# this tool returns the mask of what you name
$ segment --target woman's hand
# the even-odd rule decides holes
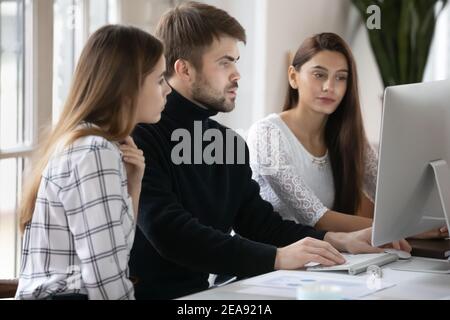
[[[441,228],[429,231],[413,237],[410,238],[412,239],[443,239],[449,237],[449,233],[447,227],[443,227]]]
[[[127,174],[128,188],[128,194],[132,197],[135,216],[137,216],[139,200],[141,189],[142,179],[144,174],[145,168],[145,159],[143,155],[143,151],[138,148],[131,137],[127,137],[125,141],[121,142],[120,149],[122,153],[122,158],[124,162]]]
[[[388,244],[382,248],[373,247],[371,244],[372,228],[362,230],[358,231],[349,233],[336,233],[330,232],[326,234],[324,240],[328,242],[332,245],[339,250],[343,252],[347,252],[352,254],[371,253],[380,253],[384,252],[384,248],[392,248],[408,252],[411,252],[412,249],[408,242],[402,239],[403,240],[398,241]]]

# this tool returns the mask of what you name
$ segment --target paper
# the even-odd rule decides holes
[[[284,289],[257,287],[250,287],[238,291],[239,295],[240,294],[259,295],[271,297],[285,298],[290,299],[295,299],[296,297],[296,289]]]
[[[246,291],[250,290],[254,294],[267,295],[293,299],[297,298],[328,299],[358,299],[384,289],[394,286],[394,284],[384,282],[379,279],[372,279],[369,277],[354,277],[343,275],[333,275],[321,273],[297,271],[278,271],[272,273],[249,279],[243,282],[243,285],[257,287],[272,288],[277,290],[257,290],[245,289]]]

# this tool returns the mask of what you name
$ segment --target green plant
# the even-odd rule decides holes
[[[385,87],[390,86],[404,84],[422,82],[435,30],[436,22],[440,14],[447,3],[447,0],[351,0],[358,10],[364,21],[368,16],[367,10],[370,5],[377,5],[381,10],[381,29],[368,30],[370,41]],[[439,11],[436,10],[438,2],[442,5]]]

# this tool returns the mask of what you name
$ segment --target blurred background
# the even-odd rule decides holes
[[[403,0],[399,1],[355,0],[209,0],[204,2],[224,9],[239,20],[247,31],[248,43],[241,47],[241,59],[238,65],[242,76],[236,110],[230,114],[217,116],[218,120],[241,133],[246,131],[253,123],[271,113],[281,111],[287,84],[287,69],[290,54],[294,53],[305,38],[320,32],[336,32],[350,44],[356,59],[359,73],[361,101],[368,139],[374,146],[378,146],[382,108],[382,99],[385,86],[414,82],[450,79],[450,11],[444,0]],[[42,128],[57,120],[69,88],[74,68],[83,45],[91,33],[104,24],[113,23],[132,24],[153,33],[159,18],[165,11],[183,1],[171,0],[0,0],[0,278],[18,277],[21,241],[17,228],[16,208],[24,179],[23,171],[29,164],[29,156],[38,143]],[[370,4],[378,4],[381,8],[381,30],[369,30],[366,22],[372,15],[366,11]]]

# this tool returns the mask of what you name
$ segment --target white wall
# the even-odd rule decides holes
[[[424,82],[450,79],[450,8],[450,4],[448,4],[437,21],[435,36],[430,52],[430,56],[424,77]]]
[[[167,10],[172,6],[170,5],[177,3],[177,1],[173,0],[120,0],[120,15],[119,20],[123,23],[132,25],[143,29],[153,34],[158,21],[160,16]]]
[[[246,31],[247,37],[247,45],[240,45],[240,59],[238,63],[238,67],[242,77],[239,83],[239,91],[235,111],[227,114],[220,114],[215,119],[236,130],[247,130],[254,121],[253,112],[258,109],[255,105],[255,101],[257,101],[256,93],[254,89],[254,83],[257,82],[258,76],[256,61],[258,61],[258,46],[259,46],[257,33],[262,29],[257,27],[257,20],[258,16],[266,14],[262,10],[261,4],[266,0],[203,0],[202,2],[224,9],[240,22]]]
[[[370,44],[367,30],[364,25],[360,24],[351,41],[351,45],[358,69],[359,77],[359,84],[362,112],[367,136],[369,141],[374,147],[378,147],[380,138],[381,121],[382,115],[384,87],[380,73],[373,53]],[[350,20],[354,21],[359,19],[356,9],[352,8],[350,15]]]

